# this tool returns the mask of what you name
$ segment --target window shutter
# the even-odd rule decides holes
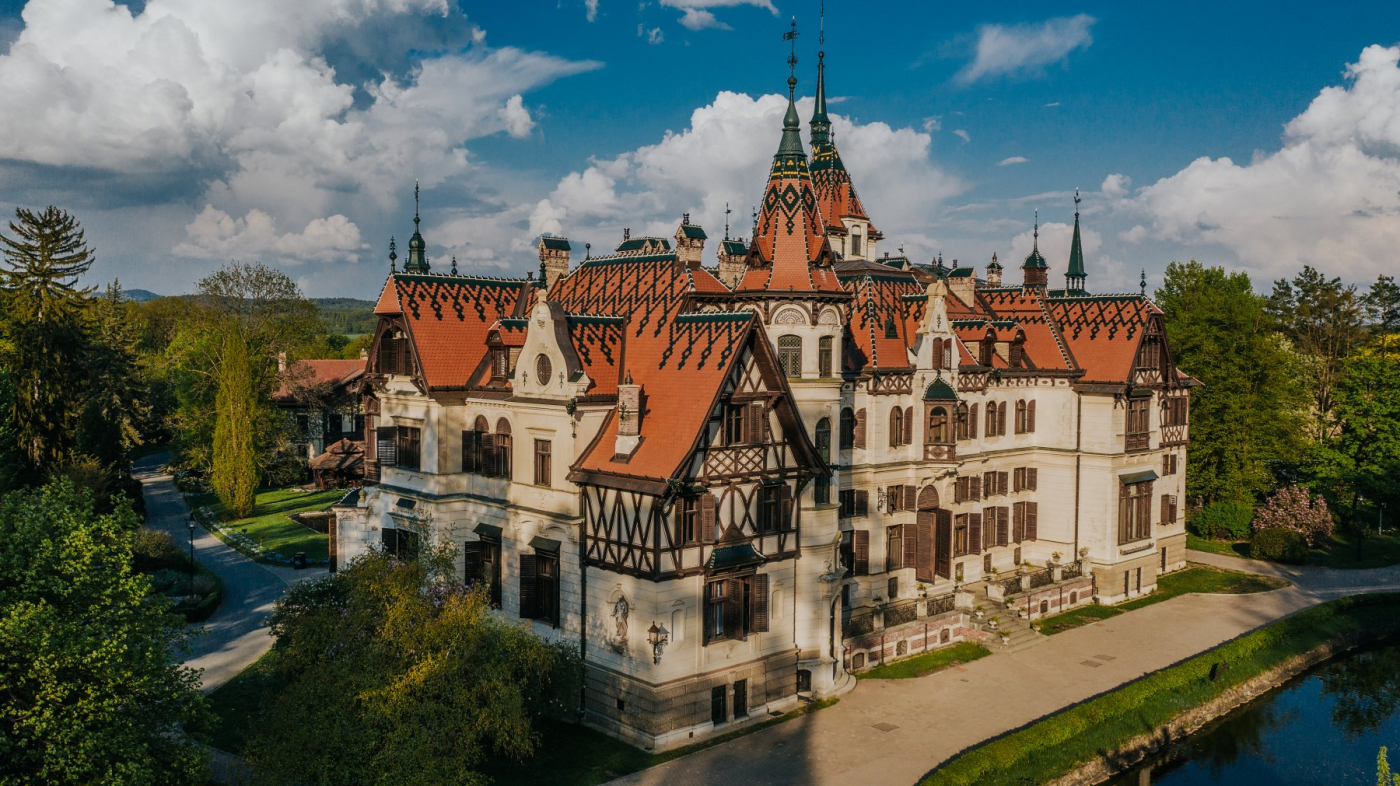
[[[485,544],[480,541],[470,541],[465,543],[463,548],[464,558],[464,583],[471,585],[481,580],[484,576]]]
[[[913,444],[913,424],[914,420],[912,407],[906,407],[904,414],[904,425],[903,444]]]
[[[869,494],[868,490],[856,490],[855,495],[856,508],[855,515],[858,517],[868,516],[868,508]]]
[[[903,488],[903,510],[915,510],[917,505],[917,490],[915,486],[906,484]]]
[[[1017,467],[1013,471],[1013,491],[1020,491],[1024,485],[1024,468]]]
[[[744,632],[742,628],[743,604],[743,593],[744,583],[736,579],[727,579],[726,584],[726,594],[724,604],[724,628],[725,636],[732,639],[742,638]]]
[[[982,498],[981,477],[974,476],[969,479],[969,497],[971,501],[976,501]]]
[[[716,501],[713,495],[707,491],[703,491],[699,498],[699,524],[700,530],[699,537],[700,543],[711,543],[715,541],[716,518]]]
[[[1037,524],[1038,514],[1038,502],[1026,502],[1026,540],[1038,540]]]
[[[479,437],[481,445],[481,462],[480,471],[484,474],[490,476],[497,474],[495,443],[495,435],[488,433],[479,433]]]
[[[855,575],[869,575],[869,532],[864,530],[853,530],[854,570]]]
[[[996,418],[997,406],[995,402],[989,402],[986,407],[987,422],[985,432],[985,436],[990,437],[995,435]]]
[[[755,632],[767,632],[769,628],[769,577],[765,574],[753,575],[752,586],[751,630]]]
[[[1015,502],[1013,512],[1012,542],[1019,543],[1024,539],[1025,519],[1025,502]]]
[[[888,428],[889,434],[889,444],[891,448],[900,446],[903,435],[903,410],[896,406],[891,411]]]
[[[1178,516],[1178,500],[1176,495],[1170,496],[1169,517],[1169,523],[1176,523]]]
[[[983,476],[982,481],[987,496],[991,496],[995,492],[996,472],[987,472]]]
[[[978,434],[979,425],[978,424],[978,410],[979,408],[977,404],[972,404],[969,411],[969,433],[971,438],[975,438]]]
[[[380,466],[395,466],[397,462],[397,428],[393,426],[376,428],[376,447]]]
[[[935,534],[934,557],[934,571],[936,576],[940,576],[946,579],[951,577],[952,539],[952,516],[950,511],[941,509],[936,512],[937,517]]]
[[[1035,400],[1031,400],[1028,404],[1027,419],[1027,425],[1026,430],[1031,433],[1035,432],[1035,422],[1036,404]]]
[[[538,615],[538,600],[536,596],[537,583],[536,554],[521,554],[520,559],[520,577],[519,594],[520,606],[519,617],[533,619]]]
[[[791,531],[795,528],[794,513],[794,509],[791,486],[783,485],[780,489],[779,494],[780,516],[780,530],[786,532]]]
[[[934,581],[934,513],[930,511],[918,513],[912,540],[914,541],[914,559],[912,563],[915,567],[916,579],[924,581]],[[908,541],[906,541],[905,550],[906,556],[909,551]]]
[[[758,401],[749,403],[747,411],[748,419],[746,441],[751,444],[759,444],[764,442],[764,404]]]
[[[997,427],[997,431],[998,435],[1005,435],[1006,431],[1006,413],[1007,407],[1004,405],[998,408]]]
[[[984,518],[983,514],[976,513],[969,515],[969,552],[973,554],[980,553],[983,549],[982,527]]]
[[[1003,506],[995,509],[996,533],[996,545],[1004,546],[1009,543],[1008,522],[1008,509]]]
[[[999,493],[1005,496],[1008,492],[1009,474],[1003,471],[998,473],[998,477]]]
[[[1032,467],[1026,469],[1027,488],[1030,490],[1037,490],[1038,472],[1038,468]]]
[[[856,413],[856,421],[854,430],[853,447],[864,449],[866,445],[866,408],[860,408]]]
[[[902,543],[902,555],[901,567],[919,567],[918,558],[916,524],[900,525],[900,532]]]

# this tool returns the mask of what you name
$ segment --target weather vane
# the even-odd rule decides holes
[[[727,201],[725,207],[725,232],[724,239],[729,240],[730,229],[729,224],[729,217],[732,212]]]
[[[1076,208],[1076,217],[1079,213],[1079,205],[1081,201],[1079,194],[1079,189],[1076,188],[1074,198],[1073,200]]]
[[[791,29],[787,32],[783,34],[783,40],[790,42],[790,56],[787,61],[790,67],[790,83],[795,87],[795,68],[798,62],[798,59],[795,54],[795,40],[799,33],[796,26],[795,17],[793,15],[791,23]]]

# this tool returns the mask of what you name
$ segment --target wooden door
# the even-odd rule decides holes
[[[935,540],[935,571],[936,575],[946,579],[951,578],[952,537],[953,536],[952,517],[949,511],[939,509],[936,513]]]

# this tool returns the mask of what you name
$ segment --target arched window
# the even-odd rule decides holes
[[[986,423],[985,436],[989,437],[996,436],[998,432],[997,427],[999,408],[997,402],[988,402],[986,408]],[[1004,423],[1004,414],[1002,418]]]
[[[800,336],[786,335],[780,337],[778,341],[778,360],[785,376],[790,377],[800,377],[802,364],[802,342]]]
[[[859,230],[853,230],[850,236],[851,244],[851,255],[854,257],[859,257],[862,253],[862,237]]]
[[[831,431],[829,418],[822,417],[816,424],[814,436],[814,443],[817,451],[821,459],[825,462],[830,463],[831,459],[830,452]]]
[[[825,378],[833,376],[833,339],[829,336],[819,338],[819,352],[818,357],[819,365],[818,376]]]
[[[497,468],[496,475],[507,479],[511,478],[513,462],[511,426],[507,418],[500,418],[496,425],[496,432],[494,438]]]
[[[890,417],[889,426],[890,436],[889,441],[890,447],[898,447],[903,444],[904,424],[904,415],[903,410],[897,406],[892,409]]]
[[[1026,433],[1027,429],[1027,404],[1025,400],[1017,400],[1015,407],[1015,413],[1014,428],[1016,434]]]
[[[949,426],[947,410],[941,406],[931,408],[929,416],[928,434],[929,444],[949,444]]]
[[[842,450],[848,450],[853,449],[855,437],[856,419],[854,411],[850,408],[843,408],[840,415],[840,437],[839,448]]]

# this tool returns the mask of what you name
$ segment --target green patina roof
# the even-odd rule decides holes
[[[640,237],[622,241],[615,249],[616,252],[636,251],[645,248],[651,243],[657,243],[662,248],[668,251],[671,249],[670,242],[666,238]]]
[[[1069,279],[1086,277],[1081,241],[1079,215],[1076,210],[1068,267],[1066,275]]]
[[[923,399],[927,401],[957,401],[956,391],[942,378],[940,374],[936,380],[927,387]]]
[[[712,571],[757,564],[764,562],[764,557],[756,551],[750,543],[739,545],[715,548],[706,564],[706,568]]]
[[[571,246],[567,238],[550,236],[544,236],[540,239],[542,244],[546,249],[567,251],[571,250]]]
[[[703,228],[697,225],[689,224],[681,225],[681,230],[685,237],[690,239],[705,240],[707,236]]]
[[[722,243],[722,249],[724,253],[732,255],[740,255],[746,253],[747,247],[743,242],[735,240],[724,240]]]
[[[954,278],[975,277],[975,269],[970,267],[961,267],[948,270],[946,277],[949,278]]]
[[[810,139],[815,153],[817,145],[829,142],[830,121],[827,112],[827,105],[824,75],[824,52],[819,54],[817,84],[814,111],[810,122],[811,128]]]
[[[784,120],[783,132],[777,156],[806,156],[800,137],[800,118],[796,110],[793,90],[795,89],[796,78],[789,78],[789,101]]]

